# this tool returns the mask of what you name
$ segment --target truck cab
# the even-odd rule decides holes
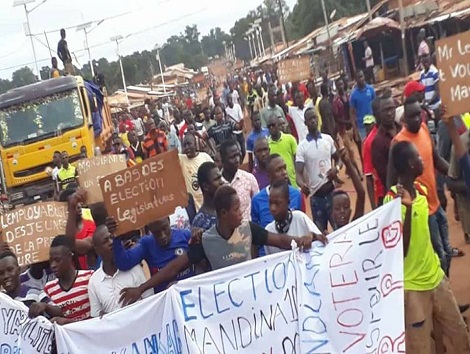
[[[71,163],[80,159],[93,156],[96,147],[103,149],[112,133],[111,119],[105,96],[99,97],[99,90],[90,90],[91,84],[86,82],[80,77],[67,76],[43,81],[11,90],[0,96],[0,174],[2,193],[7,196],[9,206],[13,207],[33,203],[38,200],[47,200],[53,196],[55,186],[51,177],[46,171],[52,164],[52,159],[54,151],[67,152]]]

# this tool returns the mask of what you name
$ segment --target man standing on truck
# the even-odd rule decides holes
[[[57,177],[60,190],[64,190],[67,186],[68,184],[72,182],[76,183],[78,174],[75,166],[74,166],[69,163],[69,157],[67,152],[63,150],[62,155],[62,166],[59,170]]]
[[[60,31],[61,39],[58,43],[58,47],[57,52],[58,56],[61,60],[63,62],[65,74],[68,75],[74,75],[74,67],[73,67],[71,55],[69,51],[67,43],[65,39],[66,38],[66,34],[65,29],[61,29]]]

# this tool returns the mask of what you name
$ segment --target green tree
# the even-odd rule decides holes
[[[36,77],[30,68],[25,66],[25,67],[19,69],[15,71],[12,75],[12,83],[13,87],[18,87],[30,84],[38,81]]]

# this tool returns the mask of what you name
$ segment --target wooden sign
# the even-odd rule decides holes
[[[442,103],[447,106],[447,114],[451,116],[458,115],[469,111],[470,101],[470,31],[469,31],[436,41],[436,51],[437,67],[440,71],[439,88]]]
[[[302,56],[302,57],[291,59],[285,59],[279,62],[278,65],[277,72],[279,81],[284,84],[290,82],[300,81],[309,79],[311,71],[310,64],[310,56]]]
[[[58,235],[65,234],[67,218],[67,203],[51,202],[40,202],[16,209],[10,212],[0,215],[1,227],[2,229],[1,242],[7,242],[17,256],[19,265],[24,266],[40,262],[49,260],[49,250],[52,240]]]
[[[121,154],[122,155],[105,155],[79,160],[76,164],[78,171],[78,181],[81,187],[87,191],[87,203],[91,204],[103,201],[103,197],[99,183],[99,180],[103,177],[115,172],[126,169],[127,165],[125,156]]]
[[[222,81],[225,81],[228,72],[227,67],[227,63],[223,60],[219,60],[213,62],[208,65],[208,69],[211,74],[218,78]]]
[[[177,206],[187,207],[188,197],[177,151],[174,149],[146,160],[142,163],[124,170],[111,174],[100,179],[100,184],[106,208],[109,215],[114,217],[118,224],[116,234],[120,235],[133,230],[137,230],[152,222],[173,214]]]

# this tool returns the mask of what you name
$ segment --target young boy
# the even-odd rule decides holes
[[[284,180],[276,180],[271,184],[269,196],[269,208],[274,220],[268,224],[265,228],[268,232],[275,234],[287,234],[292,237],[301,237],[310,233],[319,234],[321,233],[317,227],[313,222],[306,214],[299,210],[292,210],[289,208],[290,204],[290,195],[289,184]],[[280,248],[273,246],[265,246],[266,254],[273,254],[282,251]]]
[[[346,225],[351,221],[358,219],[364,215],[365,199],[365,190],[358,172],[349,157],[350,156],[346,149],[342,148],[340,151],[341,158],[346,167],[346,172],[351,178],[357,195],[356,200],[355,212],[353,217],[351,220],[351,215],[352,213],[350,197],[344,190],[337,190],[333,191],[332,204],[332,210],[331,217],[333,229],[336,230]]]
[[[402,205],[403,233],[405,306],[405,324],[407,352],[415,354],[426,354],[432,352],[432,346],[431,335],[433,320],[440,324],[444,333],[454,348],[454,353],[470,353],[470,348],[464,320],[460,314],[458,306],[451,290],[449,282],[440,266],[440,261],[432,246],[428,221],[429,213],[428,202],[426,196],[426,188],[416,182],[416,178],[423,173],[423,163],[415,146],[409,142],[404,141],[394,144],[391,153],[392,162],[398,176],[398,184],[392,187],[385,197],[384,203],[388,202],[401,196]]]

